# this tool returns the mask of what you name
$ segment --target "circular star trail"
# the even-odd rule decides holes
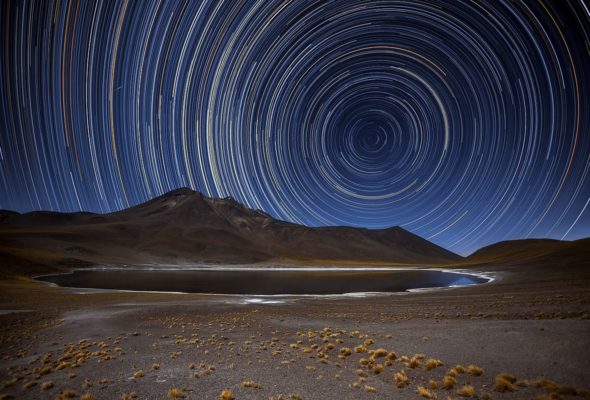
[[[582,0],[566,2],[535,1],[254,1],[6,1],[2,2],[0,138],[0,207],[22,211],[40,209],[109,212],[141,202],[177,187],[187,186],[215,197],[229,196],[282,219],[309,225],[346,225],[378,228],[399,225],[455,251],[467,253],[487,243],[505,239],[540,236],[570,239],[590,235],[590,112],[589,5]]]

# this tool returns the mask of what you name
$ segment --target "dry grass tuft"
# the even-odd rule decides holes
[[[142,378],[144,376],[144,372],[141,370],[139,370],[137,371],[133,374],[133,377],[136,379]]]
[[[416,368],[420,366],[421,364],[422,363],[418,360],[421,360],[417,357],[415,356],[411,358],[407,364],[408,367],[411,368]]]
[[[34,381],[29,381],[23,384],[22,387],[24,389],[29,389],[34,386],[37,385],[37,382],[33,380]]]
[[[570,386],[562,385],[555,382],[547,379],[542,378],[533,382],[532,385],[536,387],[542,387],[552,392],[557,394],[568,395],[572,395],[585,396],[586,391],[582,389],[578,390]],[[518,385],[522,381],[518,381],[514,384]],[[590,395],[585,397],[590,398]]]
[[[41,388],[44,390],[48,390],[54,387],[54,385],[53,381],[46,381],[41,384]]]
[[[362,353],[367,352],[367,348],[363,345],[359,345],[353,348],[356,353]]]
[[[437,359],[429,359],[425,362],[424,367],[424,369],[428,371],[429,371],[435,368],[443,365],[442,361]]]
[[[461,365],[457,365],[455,366],[449,370],[448,374],[456,377],[457,375],[465,373],[465,368]]]
[[[436,396],[434,392],[422,386],[418,386],[416,392],[421,396],[430,399],[434,399]]]
[[[350,348],[346,347],[342,348],[341,348],[339,352],[340,352],[340,355],[344,356],[342,357],[347,357],[351,355],[352,354],[352,350]]]
[[[365,391],[371,393],[376,393],[377,391],[374,387],[367,385],[365,385],[364,388]]]
[[[81,400],[94,400],[94,398],[90,393],[86,393],[81,396]]]
[[[429,388],[432,389],[437,389],[439,386],[439,382],[435,380],[431,379],[430,379],[428,383]]]
[[[502,373],[496,376],[503,378],[511,383],[517,382],[516,381],[517,379],[511,374],[507,373]]]
[[[457,382],[455,377],[451,375],[445,375],[443,378],[443,383],[442,387],[447,390],[449,390],[453,388],[456,384]]]
[[[394,374],[394,381],[395,381],[398,388],[402,388],[406,386],[410,383],[409,379],[406,374],[404,370],[401,370],[401,371]]]
[[[492,397],[490,393],[483,391],[479,394],[479,399],[484,400],[492,400]]]
[[[372,369],[371,369],[374,374],[379,374],[384,371],[384,366],[380,364],[377,364],[373,366]]]
[[[71,399],[77,397],[77,393],[73,390],[71,389],[67,389],[60,393],[57,399],[60,400],[64,400]]]
[[[386,349],[380,348],[373,351],[372,350],[372,355],[375,359],[377,358],[386,357],[389,353]]]
[[[261,389],[262,387],[260,384],[251,380],[247,380],[242,382],[242,386],[246,387],[247,388],[252,388]]]
[[[466,370],[468,374],[472,375],[473,376],[479,376],[483,374],[483,369],[475,365],[471,364],[472,365],[468,365]]]
[[[45,366],[41,368],[40,368],[34,372],[38,373],[41,376],[46,375],[52,372],[52,370],[50,366]]]
[[[220,395],[220,399],[225,400],[233,400],[235,399],[233,394],[231,390],[223,390]]]
[[[503,373],[496,376],[495,381],[495,390],[498,392],[511,392],[515,391],[515,387],[513,384],[516,380],[511,374]]]
[[[182,389],[174,388],[169,390],[167,395],[169,399],[170,398],[174,399],[177,398],[183,398],[185,397],[184,392]]]
[[[154,370],[158,370],[160,369],[160,365],[156,363],[153,363],[151,368]]]
[[[460,396],[465,397],[473,397],[475,394],[475,390],[473,386],[467,385],[457,390],[457,394]]]

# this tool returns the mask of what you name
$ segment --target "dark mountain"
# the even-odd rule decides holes
[[[465,262],[471,264],[501,264],[505,265],[528,264],[549,264],[566,266],[588,266],[590,263],[590,238],[587,238],[574,241],[564,241],[548,239],[529,239],[506,241],[496,243],[478,250],[466,258]]]
[[[265,262],[325,263],[350,262],[418,264],[434,264],[458,262],[461,257],[399,227],[377,230],[347,227],[323,227],[313,228],[277,220],[262,211],[250,209],[230,198],[222,199],[209,198],[189,189],[178,189],[139,205],[111,214],[39,212],[22,214],[6,211],[0,212],[0,252],[6,256],[17,257],[34,262],[64,262],[73,261],[86,263],[169,263],[218,262],[236,263]]]

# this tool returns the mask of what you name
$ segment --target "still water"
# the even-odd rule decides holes
[[[412,289],[471,285],[484,283],[489,280],[479,276],[434,270],[350,269],[328,269],[324,270],[312,269],[276,269],[266,270],[260,269],[225,270],[215,269],[162,269],[158,270],[136,269],[115,269],[79,270],[66,274],[42,276],[37,279],[66,287],[140,291],[151,291],[220,294],[266,295],[320,295],[374,292],[402,292]]]

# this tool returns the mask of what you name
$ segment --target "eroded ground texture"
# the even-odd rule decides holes
[[[489,270],[498,278],[494,283],[479,286],[366,298],[303,299],[269,304],[253,303],[236,297],[134,293],[90,293],[50,287],[25,278],[1,281],[0,348],[0,398],[24,399],[166,399],[414,399],[418,398],[569,399],[590,398],[590,286],[587,274],[555,269],[533,274],[526,267]]]

